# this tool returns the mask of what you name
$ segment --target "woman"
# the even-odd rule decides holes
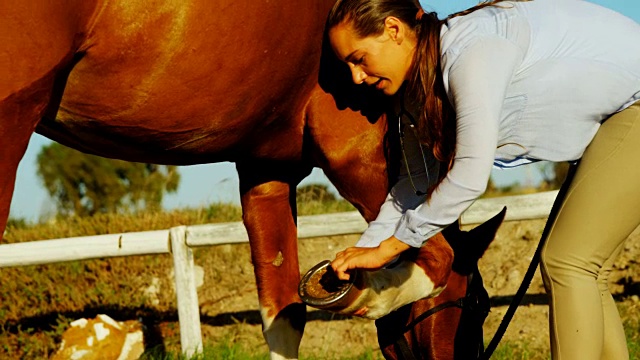
[[[640,222],[640,25],[615,12],[581,0],[492,1],[439,21],[435,13],[424,13],[416,0],[338,0],[328,19],[329,37],[335,54],[350,67],[354,82],[373,86],[390,96],[406,92],[405,97],[421,107],[416,125],[417,137],[441,164],[441,171],[424,197],[413,195],[414,189],[405,178],[393,188],[379,215],[356,246],[339,253],[331,264],[340,278],[347,279],[352,268],[375,269],[383,266],[409,247],[429,246],[422,243],[451,223],[485,190],[492,165],[507,168],[539,160],[560,161],[581,161],[542,252],[541,270],[550,302],[551,347],[553,359],[628,359],[623,327],[607,285],[608,273],[625,240]]]

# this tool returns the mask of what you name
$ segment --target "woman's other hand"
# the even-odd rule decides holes
[[[349,270],[356,269],[376,270],[381,268],[395,258],[404,251],[411,247],[392,236],[388,239],[381,242],[379,246],[371,248],[355,247],[348,248],[336,254],[336,258],[332,261],[331,265],[338,278],[342,280],[348,280],[350,277]]]

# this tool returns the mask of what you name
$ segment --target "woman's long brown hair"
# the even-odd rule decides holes
[[[427,12],[420,17],[416,17],[421,6],[418,0],[338,0],[330,12],[327,23],[328,30],[344,22],[349,22],[358,37],[363,38],[382,34],[384,30],[384,20],[389,16],[394,16],[414,30],[417,42],[413,63],[406,90],[409,97],[413,97],[417,103],[423,104],[417,124],[417,131],[420,142],[431,149],[435,158],[441,162],[438,181],[428,189],[429,196],[452,167],[455,154],[456,140],[456,123],[455,112],[445,92],[440,63],[440,30],[446,20],[439,20],[435,12]],[[475,7],[453,14],[449,18],[465,15],[481,8],[494,5],[506,0],[494,0],[481,3]]]

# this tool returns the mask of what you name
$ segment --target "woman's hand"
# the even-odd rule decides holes
[[[404,243],[392,236],[392,237],[380,243],[378,247],[371,248],[353,247],[348,248],[341,252],[337,253],[331,265],[338,278],[342,280],[347,280],[351,277],[347,271],[358,268],[361,269],[374,270],[379,269],[391,261],[401,253],[411,247]]]

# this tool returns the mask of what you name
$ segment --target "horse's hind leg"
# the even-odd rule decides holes
[[[46,77],[34,82],[27,87],[0,100],[0,136],[3,140],[0,153],[0,239],[2,238],[7,220],[15,182],[17,167],[25,152],[30,138],[38,122],[44,114],[49,103],[53,86],[53,79]]]
[[[30,137],[33,132],[42,109],[38,109],[37,102],[32,104],[32,99],[21,98],[20,94],[16,94],[0,101],[0,135],[3,139],[0,157],[0,240],[4,231],[9,213],[10,206],[18,164],[25,152]]]
[[[4,232],[12,197],[18,164],[24,154],[30,138],[38,122],[48,112],[55,114],[59,97],[54,96],[54,89],[57,83],[64,83],[64,74],[72,60],[75,37],[72,30],[63,28],[63,17],[58,9],[48,9],[42,4],[34,4],[28,0],[23,2],[5,2],[0,5],[0,13],[4,14],[0,26],[0,42],[2,46],[0,53],[0,137],[2,141],[0,153],[0,240]],[[10,8],[18,3],[20,9]],[[51,6],[60,7],[53,2]]]

